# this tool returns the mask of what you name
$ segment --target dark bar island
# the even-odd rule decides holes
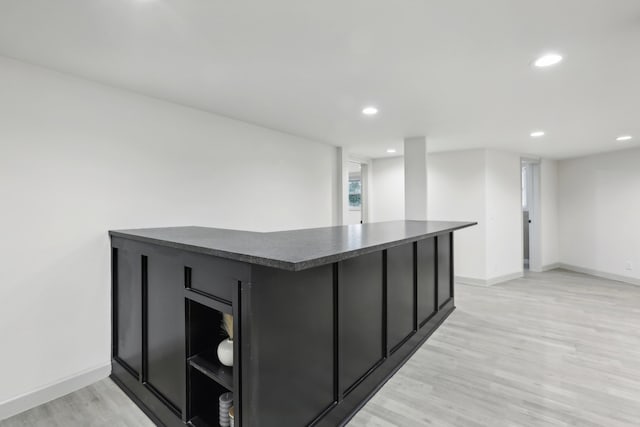
[[[112,257],[112,378],[156,424],[168,426],[219,426],[218,397],[232,391],[236,427],[273,426],[343,426],[402,365],[454,310],[453,232],[476,223],[420,221],[395,221],[381,223],[264,233],[197,227],[181,227],[111,231]],[[222,334],[221,321],[233,318],[233,368],[222,365],[215,350],[227,336]]]

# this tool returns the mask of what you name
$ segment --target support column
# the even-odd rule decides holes
[[[335,225],[345,225],[348,213],[348,187],[349,183],[348,168],[349,155],[347,150],[343,147],[337,147],[337,184],[336,217],[334,221]]]
[[[421,136],[419,137],[405,138],[404,143],[405,207],[405,220],[427,220],[427,146],[426,137]]]

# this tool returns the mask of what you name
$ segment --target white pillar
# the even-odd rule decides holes
[[[348,211],[349,208],[348,203],[348,191],[349,182],[348,167],[349,157],[348,150],[343,147],[337,147],[337,167],[338,171],[337,182],[337,199],[336,210],[337,217],[335,221],[335,225],[345,225],[347,221]]]
[[[427,220],[427,142],[424,136],[419,137],[405,138],[404,143],[405,207],[405,220]]]

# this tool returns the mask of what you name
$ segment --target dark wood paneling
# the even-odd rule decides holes
[[[243,313],[250,307],[250,313],[243,317],[242,340],[243,361],[242,374],[243,390],[247,390],[242,403],[243,424],[251,426],[306,426],[334,402],[334,318],[333,269],[331,265],[298,272],[291,272],[264,267],[255,267],[248,297],[243,293]],[[250,321],[250,328],[243,327]]]
[[[245,392],[243,388],[243,351],[242,346],[244,329],[247,329],[243,323],[242,302],[242,289],[243,283],[237,283],[233,288],[232,308],[233,312],[234,345],[233,349],[234,353],[233,382],[234,404],[235,414],[235,426],[240,427],[249,425],[244,422],[243,413],[243,404]]]
[[[437,237],[437,248],[438,258],[437,262],[438,268],[437,270],[438,274],[438,303],[440,306],[448,301],[452,297],[451,288],[451,264],[452,260],[451,253],[451,237],[450,233],[445,235],[441,235]]]
[[[183,421],[159,399],[140,382],[129,374],[119,361],[115,360],[112,363],[112,372],[110,376],[114,381],[152,420],[157,426],[174,427],[184,427]]]
[[[435,238],[430,238],[418,242],[417,247],[417,273],[418,315],[418,322],[421,325],[437,311],[436,296],[436,257]]]
[[[114,252],[116,256],[114,268],[115,278],[114,284],[115,288],[115,299],[116,309],[114,313],[116,320],[114,355],[122,361],[124,367],[128,369],[131,374],[138,378],[142,370],[142,326],[141,285],[142,281],[141,270],[141,258],[140,253],[123,248],[119,248]]]
[[[153,391],[159,393],[176,409],[180,410],[183,406],[183,402],[185,390],[185,334],[184,269],[180,259],[173,250],[156,247],[153,253],[148,254],[147,323],[147,348],[146,381]]]
[[[250,269],[249,265],[230,260],[192,253],[185,253],[183,257],[184,261],[184,265],[190,268],[190,287],[200,291],[214,296],[230,303],[233,298],[233,293],[236,284],[240,281],[245,281],[249,279]]]
[[[415,300],[414,281],[414,244],[406,244],[405,245],[393,248],[387,250],[387,319],[388,325],[387,336],[388,346],[392,350],[401,343],[413,332],[415,324],[415,318],[414,307]]]
[[[399,349],[387,358],[350,393],[317,423],[313,427],[327,427],[344,426],[357,412],[384,384],[422,345],[429,337],[454,310],[453,301],[449,301],[416,333],[411,336]],[[408,426],[412,424],[399,423],[394,425]]]
[[[341,363],[339,376],[340,392],[342,395],[359,380],[385,356],[385,350],[383,344],[384,327],[383,322],[383,262],[382,252],[366,255],[338,263],[339,311],[340,332],[339,345]]]

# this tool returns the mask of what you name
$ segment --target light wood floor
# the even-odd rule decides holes
[[[349,427],[410,426],[558,426],[640,426],[640,287],[633,286],[564,271],[554,271],[541,274],[530,274],[525,278],[488,288],[458,285],[456,299],[457,310],[415,355],[351,421]],[[0,427],[31,426],[152,426],[151,422],[109,379],[103,381],[0,423]]]

